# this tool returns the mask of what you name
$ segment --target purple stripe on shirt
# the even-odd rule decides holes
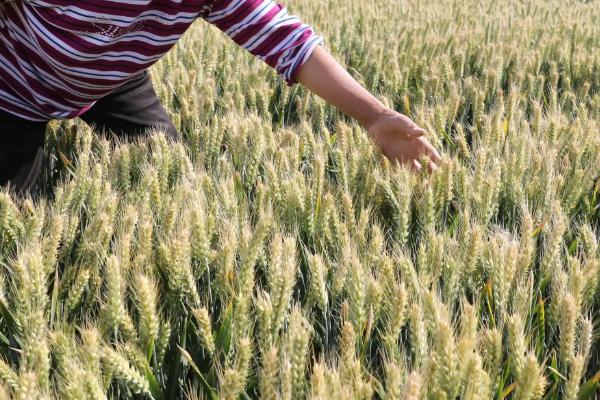
[[[226,33],[235,27],[229,34],[231,39],[274,68],[290,84],[294,83],[295,70],[299,68],[311,43],[323,41],[296,17],[287,15],[283,6],[271,0],[193,0],[181,1],[149,0],[144,4],[131,0],[114,1],[102,0],[32,0],[4,3],[0,9],[0,55],[7,65],[2,66],[0,73],[0,109],[30,120],[47,120],[57,118],[71,118],[79,115],[94,103],[154,63],[170,50],[198,16],[204,18]]]

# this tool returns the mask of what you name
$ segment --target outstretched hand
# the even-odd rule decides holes
[[[425,131],[414,123],[411,119],[404,115],[391,109],[387,109],[365,128],[386,157],[393,163],[397,161],[417,171],[422,170],[422,165],[421,161],[426,160],[429,171],[433,172],[438,169],[439,165],[442,161],[440,154],[436,150],[424,136]]]
[[[387,107],[364,88],[327,52],[318,45],[305,63],[300,69],[297,75],[297,80],[311,91],[355,119],[366,129],[385,155],[394,163],[397,161],[415,170],[422,170],[421,160],[426,159],[429,171],[435,171],[441,162],[441,158],[439,154],[424,136],[425,131],[419,127],[409,118]]]

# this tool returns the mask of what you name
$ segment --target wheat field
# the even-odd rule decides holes
[[[159,134],[131,143],[111,143],[76,120],[53,123],[48,132],[45,169],[37,198],[18,199],[0,191],[0,398],[33,399],[217,399],[592,399],[600,397],[600,248],[600,7],[597,1],[572,1],[288,0],[287,6],[323,35],[326,47],[360,81],[388,105],[410,116],[428,131],[427,135],[447,161],[436,174],[416,174],[389,164],[357,124],[299,86],[288,87],[271,69],[232,44],[219,30],[199,20],[170,54],[151,69],[156,89],[185,139],[172,144]]]

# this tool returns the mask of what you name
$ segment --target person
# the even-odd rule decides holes
[[[0,185],[9,185],[19,193],[27,193],[34,184],[42,167],[44,135],[48,120],[79,117],[100,131],[109,131],[125,137],[138,135],[154,126],[177,140],[178,132],[161,105],[149,77],[148,68],[170,50],[196,19],[201,18],[218,27],[236,43],[271,66],[290,86],[299,83],[360,123],[388,158],[408,165],[415,169],[421,169],[420,159],[428,158],[427,166],[433,172],[441,161],[441,157],[424,136],[425,131],[407,117],[387,107],[357,82],[323,47],[323,39],[309,26],[287,11],[286,7],[271,0],[117,0],[13,0],[0,4]]]

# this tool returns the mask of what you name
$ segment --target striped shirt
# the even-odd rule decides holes
[[[270,0],[15,0],[7,2],[0,0],[0,109],[28,120],[37,121],[74,118],[88,110],[95,102],[152,65],[171,49],[195,20],[200,17],[222,30],[236,43],[264,61],[291,85],[295,83],[295,74],[317,45],[322,44],[322,38],[295,16],[289,15],[285,7]]]

